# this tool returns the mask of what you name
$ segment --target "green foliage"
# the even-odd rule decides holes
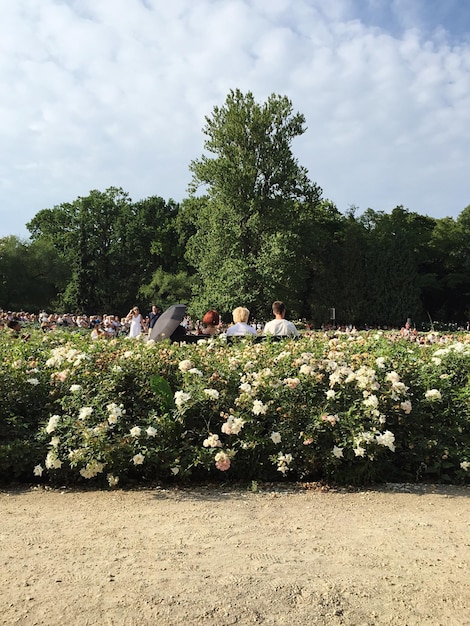
[[[457,322],[460,326],[468,321],[470,309],[470,205],[457,217],[437,220],[397,206],[389,213],[369,209],[357,216],[355,206],[342,216],[332,202],[321,198],[322,190],[309,180],[307,169],[299,165],[293,154],[293,141],[306,132],[306,120],[285,96],[273,94],[259,104],[251,92],[245,93],[231,89],[223,105],[214,107],[203,128],[205,154],[190,163],[190,196],[179,203],[154,196],[134,202],[122,188],[111,187],[39,212],[27,225],[32,237],[29,243],[10,236],[0,240],[0,305],[3,309],[35,311],[42,309],[94,314],[124,314],[135,303],[145,310],[153,301],[165,307],[178,302],[187,303],[194,318],[215,306],[225,318],[235,306],[245,305],[258,320],[268,317],[273,299],[285,300],[290,317],[310,319],[316,327],[330,321],[328,311],[334,306],[337,324],[401,326],[408,316],[420,327]]]
[[[237,90],[229,93],[223,107],[214,107],[212,116],[207,118],[204,132],[207,138],[204,147],[214,158],[205,155],[189,164],[193,177],[189,190],[194,194],[202,185],[207,194],[199,206],[195,231],[188,239],[186,257],[199,276],[193,308],[200,316],[209,305],[229,310],[242,303],[256,314],[264,314],[274,298],[285,297],[296,304],[303,302],[301,295],[306,281],[308,265],[303,253],[311,249],[310,235],[316,226],[317,212],[321,190],[309,181],[305,168],[299,166],[291,151],[291,141],[305,132],[305,119],[301,114],[293,112],[292,103],[285,97],[271,95],[265,103],[257,104],[251,92],[244,94]]]
[[[139,293],[139,298],[149,302],[157,303],[164,308],[166,308],[176,303],[185,303],[189,302],[192,296],[192,290],[195,278],[182,271],[175,273],[167,272],[161,266],[155,270],[149,283],[141,286]]]
[[[50,396],[49,375],[41,366],[43,352],[41,332],[31,332],[31,338],[28,342],[16,339],[4,330],[0,335],[0,390],[0,476],[5,479],[24,478],[30,468],[28,462],[46,452],[46,447],[39,443],[37,437],[41,424],[48,416],[52,406]]]
[[[428,479],[449,482],[467,482],[470,475],[470,344],[455,340],[444,344],[411,342],[389,333],[373,333],[326,335],[310,333],[297,340],[253,342],[247,339],[228,346],[222,338],[187,345],[120,339],[92,342],[87,336],[58,330],[45,335],[36,330],[28,343],[0,333],[1,374],[0,461],[1,481],[34,480],[65,483],[107,482],[112,486],[132,479],[147,480],[327,480],[344,484]]]
[[[159,267],[164,273],[184,272],[185,265],[175,229],[178,207],[171,199],[167,204],[162,198],[153,197],[134,203],[122,189],[112,187],[103,192],[94,190],[86,197],[80,197],[72,203],[65,203],[57,207],[40,211],[28,225],[32,235],[33,245],[47,245],[53,249],[64,264],[70,268],[70,274],[58,298],[58,306],[67,310],[92,314],[102,312],[124,313],[142,297],[142,293],[153,295],[155,290],[148,286],[153,279],[153,274]],[[141,302],[142,308],[149,303]]]
[[[30,243],[22,241],[16,237],[12,236],[0,239],[0,301],[5,309],[17,311],[22,310],[32,311],[47,307],[55,298],[57,293],[66,283],[70,273],[66,265],[52,245],[46,241],[41,241]]]
[[[153,392],[160,397],[162,403],[167,410],[170,410],[175,408],[173,393],[169,384],[167,380],[166,380],[161,376],[155,374],[150,377],[150,387]]]
[[[410,213],[401,207],[396,207],[389,215],[382,212],[375,212],[369,209],[360,220],[368,231],[367,244],[365,255],[365,265],[367,280],[369,312],[368,323],[373,324],[385,319],[388,324],[399,326],[409,317],[415,320],[423,318],[422,306],[419,298],[418,275],[420,252],[424,230],[422,220],[418,215]]]

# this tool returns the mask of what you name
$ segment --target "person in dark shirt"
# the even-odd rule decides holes
[[[152,309],[148,316],[149,322],[149,336],[150,334],[152,329],[159,318],[162,314],[162,309],[160,306],[156,305],[152,305]]]

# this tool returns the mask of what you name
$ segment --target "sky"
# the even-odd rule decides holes
[[[38,212],[114,186],[123,188],[134,202],[154,195],[179,202],[188,196],[189,163],[203,154],[205,137],[202,128],[215,107],[223,105],[230,90],[250,91],[260,104],[273,93],[290,98],[294,111],[305,115],[307,132],[293,140],[292,149],[297,161],[343,214],[354,206],[358,215],[369,208],[387,213],[400,205],[412,212],[437,218],[456,217],[470,204],[470,1],[461,0],[120,0],[0,0],[0,236],[30,237],[26,225]]]

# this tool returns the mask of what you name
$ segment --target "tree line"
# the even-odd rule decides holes
[[[125,313],[136,303],[144,310],[153,302],[165,307],[178,302],[187,303],[191,314],[198,318],[210,307],[229,315],[234,306],[246,305],[257,319],[269,317],[272,300],[285,300],[291,318],[304,318],[316,325],[327,322],[334,307],[336,322],[360,325],[401,325],[407,317],[418,323],[431,320],[464,323],[470,318],[470,204],[455,218],[435,219],[398,206],[389,213],[368,209],[361,214],[353,207],[342,215],[293,156],[292,141],[306,131],[305,116],[295,111],[288,97],[273,94],[264,103],[255,102],[252,92],[230,91],[223,106],[215,107],[206,119],[204,153],[188,165],[192,176],[187,198],[179,203],[154,196],[134,202],[122,188],[111,187],[39,212],[27,225],[31,237],[27,242],[11,235],[0,240],[0,307],[32,311],[44,309],[76,313]]]

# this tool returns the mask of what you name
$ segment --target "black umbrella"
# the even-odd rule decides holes
[[[159,342],[165,339],[172,339],[172,336],[179,327],[185,315],[187,307],[182,304],[176,304],[168,308],[158,319],[154,326],[151,330],[149,335],[149,339]]]

